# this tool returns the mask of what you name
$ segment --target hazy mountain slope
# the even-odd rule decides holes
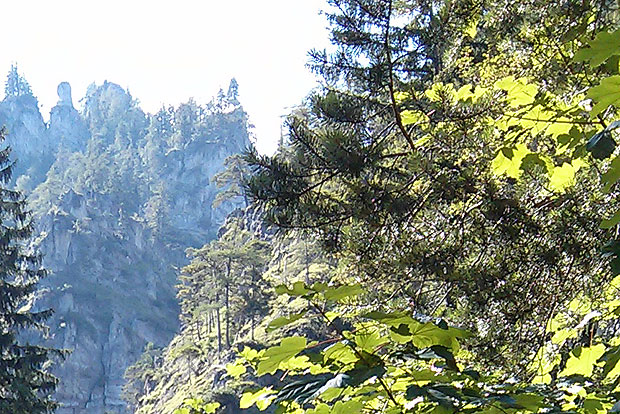
[[[0,121],[8,127],[8,142],[18,160],[16,185],[28,193],[39,231],[35,244],[45,255],[44,264],[51,274],[42,284],[43,290],[39,304],[57,310],[51,320],[48,345],[70,349],[73,354],[56,370],[61,379],[57,397],[64,406],[58,414],[97,414],[126,412],[120,397],[124,370],[138,358],[147,342],[165,346],[178,329],[178,305],[175,297],[176,269],[188,262],[183,251],[188,247],[201,245],[214,236],[227,213],[241,204],[233,199],[214,208],[210,205],[218,191],[211,179],[222,168],[225,158],[241,151],[249,145],[247,116],[237,101],[235,89],[203,107],[191,101],[176,108],[165,108],[155,115],[145,114],[130,95],[115,83],[89,87],[81,112],[72,107],[69,84],[59,84],[59,102],[51,111],[50,122],[45,125],[32,94],[8,96],[0,103]]]

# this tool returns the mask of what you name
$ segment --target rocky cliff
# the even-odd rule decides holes
[[[226,214],[240,204],[240,200],[231,200],[213,209],[211,205],[218,191],[212,177],[223,168],[225,159],[249,146],[247,116],[234,97],[223,96],[203,108],[191,101],[177,108],[164,108],[156,115],[144,114],[133,98],[119,86],[109,82],[91,86],[80,111],[73,106],[69,84],[64,82],[58,86],[59,102],[51,111],[49,124],[45,125],[32,95],[8,96],[0,104],[0,122],[8,127],[8,142],[18,160],[16,186],[28,193],[38,229],[35,245],[44,253],[44,265],[51,273],[43,282],[39,305],[55,308],[46,345],[72,350],[70,356],[54,369],[61,380],[56,397],[62,405],[58,414],[81,414],[126,413],[125,402],[120,399],[124,370],[138,359],[147,341],[159,346],[167,344],[178,329],[178,307],[175,295],[176,270],[186,263],[184,250],[191,246],[199,246],[215,235]]]

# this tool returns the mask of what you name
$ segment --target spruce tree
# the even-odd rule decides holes
[[[5,83],[5,96],[33,96],[32,93],[31,88],[29,84],[24,77],[19,74],[17,65],[13,64],[7,76],[7,79]]]
[[[14,164],[9,160],[10,148],[6,147],[0,151],[0,413],[23,414],[51,413],[57,404],[50,397],[55,388],[57,380],[47,369],[51,357],[56,351],[22,342],[20,335],[43,329],[43,323],[51,315],[51,310],[33,311],[32,303],[38,280],[45,275],[45,270],[40,267],[41,255],[31,250],[28,245],[33,232],[33,226],[24,196],[18,192],[7,188]],[[2,129],[0,133],[0,141],[4,140],[6,130]]]

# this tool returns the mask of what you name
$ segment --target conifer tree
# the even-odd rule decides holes
[[[5,83],[5,96],[33,96],[30,86],[24,77],[19,74],[17,65],[13,64],[7,76],[7,79]]]
[[[44,327],[43,323],[51,315],[51,310],[36,311],[32,306],[33,294],[37,287],[37,282],[46,272],[40,267],[41,255],[28,249],[28,243],[33,231],[33,225],[22,194],[7,188],[12,172],[13,164],[9,159],[10,150],[7,146],[0,153],[0,413],[23,414],[36,414],[53,412],[56,405],[51,396],[58,380],[47,370],[51,356],[59,351],[23,343],[19,336],[33,330],[39,330]],[[5,130],[0,130],[0,140],[4,140]]]
[[[222,171],[216,174],[213,179],[215,183],[221,190],[216,196],[212,206],[217,207],[226,201],[242,197],[245,203],[245,207],[249,206],[249,202],[243,190],[243,184],[250,175],[250,170],[243,156],[238,153],[227,158],[224,163],[226,168]]]
[[[510,28],[506,22],[518,15],[520,28],[537,19],[549,23],[549,35],[540,34],[536,44],[554,45],[574,27],[589,19],[576,2],[541,4],[534,1],[528,9],[504,1],[490,3],[486,10],[466,0],[445,2],[374,0],[330,0],[333,12],[328,12],[335,52],[312,52],[312,67],[324,80],[322,91],[317,91],[288,120],[289,142],[274,158],[249,153],[248,161],[256,173],[248,182],[249,194],[264,210],[268,220],[282,228],[305,229],[320,235],[327,249],[339,253],[350,277],[374,287],[376,301],[387,295],[394,299],[391,305],[431,316],[451,318],[479,334],[481,348],[493,359],[521,360],[545,334],[546,323],[555,307],[580,292],[594,294],[592,287],[611,277],[595,256],[600,240],[610,236],[596,225],[604,205],[579,187],[552,202],[533,166],[530,172],[536,179],[520,185],[496,177],[489,167],[504,143],[504,131],[491,132],[484,122],[503,110],[491,94],[470,105],[456,105],[436,85],[449,85],[457,91],[465,83],[489,85],[510,74],[512,59],[531,60],[526,69],[551,85],[561,85],[563,75],[545,69],[555,67],[559,54],[547,54],[544,47],[533,47],[522,31]],[[477,64],[474,43],[491,44],[496,48],[485,53],[485,64]]]

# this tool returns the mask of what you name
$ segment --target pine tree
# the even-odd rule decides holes
[[[237,105],[239,104],[238,97],[239,93],[238,90],[239,86],[238,83],[235,78],[232,78],[229,85],[227,92],[226,97],[231,103]]]
[[[5,83],[5,96],[33,96],[30,85],[23,76],[19,74],[17,65],[12,64]]]
[[[27,247],[33,231],[33,225],[26,207],[26,201],[21,193],[6,188],[11,176],[13,164],[9,159],[10,150],[7,146],[0,153],[0,413],[23,414],[51,413],[57,404],[50,397],[55,388],[57,380],[47,369],[51,357],[59,351],[22,343],[19,336],[34,330],[40,330],[44,328],[43,322],[51,315],[51,310],[36,311],[32,309],[33,294],[37,287],[37,282],[46,272],[40,266],[41,256]],[[0,140],[4,140],[5,130],[0,130]]]
[[[243,188],[243,184],[250,175],[250,170],[243,156],[238,153],[227,158],[224,163],[226,168],[214,176],[213,180],[217,186],[221,191],[217,194],[213,203],[214,208],[220,206],[223,202],[236,199],[243,197],[245,207],[249,207],[249,202],[246,196]]]
[[[536,179],[518,186],[494,176],[489,167],[504,143],[504,131],[490,129],[485,122],[503,110],[490,95],[470,105],[461,105],[437,92],[442,84],[458,90],[465,83],[489,85],[510,74],[511,68],[531,65],[531,73],[555,86],[558,75],[546,71],[562,54],[545,52],[584,19],[573,2],[561,6],[533,1],[529,9],[503,1],[490,3],[484,10],[467,0],[431,3],[421,0],[330,0],[334,12],[328,13],[335,53],[312,52],[312,67],[324,79],[323,90],[315,92],[288,120],[289,141],[275,157],[247,156],[255,175],[248,180],[249,195],[260,203],[268,220],[282,228],[302,228],[319,234],[327,248],[339,254],[350,277],[374,287],[376,300],[389,295],[396,307],[409,308],[426,315],[452,318],[473,331],[481,329],[481,345],[491,358],[518,358],[546,334],[545,326],[554,307],[580,292],[589,292],[610,274],[601,271],[595,252],[602,238],[608,237],[595,223],[604,204],[591,198],[583,188],[563,195],[557,203],[571,207],[559,211],[549,199],[533,165],[530,172]],[[549,24],[549,39],[540,35],[535,44],[507,24],[498,28],[495,19],[507,22],[519,12],[520,26],[537,19]],[[482,64],[476,63],[473,48],[473,42],[494,44]],[[511,65],[515,58],[532,61],[526,65]]]

